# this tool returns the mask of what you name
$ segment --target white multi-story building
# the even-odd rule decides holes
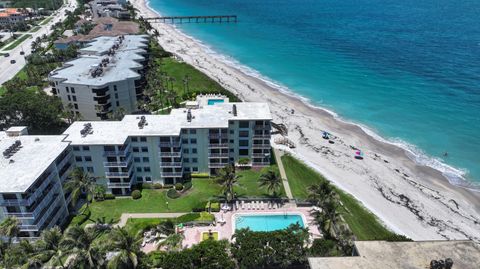
[[[84,169],[99,178],[98,182],[105,184],[111,193],[120,195],[129,193],[131,186],[136,183],[149,182],[167,184],[179,183],[189,173],[200,173],[215,174],[217,170],[229,164],[245,163],[250,166],[265,166],[270,164],[270,143],[271,115],[267,103],[218,103],[191,109],[175,109],[168,115],[126,115],[122,121],[101,121],[75,122],[64,132],[66,139],[72,146],[76,166]]]
[[[0,220],[10,216],[16,217],[21,222],[19,237],[38,237],[40,230],[62,224],[67,218],[69,213],[67,204],[71,195],[64,193],[61,185],[66,179],[73,167],[73,155],[68,143],[61,141],[66,137],[63,135],[47,136],[27,135],[26,127],[13,127],[4,132],[0,132],[0,149],[3,154],[0,158]]]
[[[137,101],[143,97],[143,89],[145,85],[144,68],[147,61],[148,35],[126,35],[116,37],[104,36],[96,38],[85,47],[79,50],[81,56],[64,64],[64,66],[51,72],[49,76],[54,92],[61,99],[64,106],[70,110],[72,114],[76,114],[85,120],[101,120],[106,119],[108,114],[120,108],[127,114],[137,111]]]

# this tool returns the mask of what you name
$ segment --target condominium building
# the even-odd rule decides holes
[[[66,108],[84,120],[102,120],[107,119],[107,115],[121,108],[127,114],[137,111],[137,100],[141,100],[145,84],[144,69],[147,61],[148,35],[121,35],[119,36],[107,36],[97,37],[85,47],[79,50],[81,56],[64,64],[64,66],[51,72],[49,76],[53,93],[59,97]]]
[[[0,157],[0,221],[7,217],[16,217],[20,222],[20,232],[19,237],[38,237],[41,230],[62,224],[66,219],[69,213],[67,205],[71,196],[63,192],[62,185],[73,168],[73,155],[68,143],[63,142],[64,135],[47,136],[27,135],[26,127],[13,127],[0,133],[0,149],[4,155]]]
[[[66,136],[65,141],[71,144],[76,166],[84,169],[99,178],[98,182],[107,186],[109,192],[119,195],[128,194],[133,184],[143,182],[169,184],[180,182],[189,173],[200,173],[215,174],[217,170],[229,164],[263,167],[270,164],[270,143],[271,115],[267,103],[232,103],[224,102],[211,105],[175,109],[168,115],[126,115],[122,121],[101,121],[75,122],[64,132]]]
[[[28,12],[27,9],[7,8],[0,8],[0,26],[15,24],[20,22],[24,22],[28,16]]]

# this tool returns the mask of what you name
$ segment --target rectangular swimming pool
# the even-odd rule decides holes
[[[270,231],[281,230],[286,228],[292,224],[298,223],[301,227],[304,227],[303,217],[299,214],[267,214],[265,215],[236,215],[234,221],[235,225],[235,229],[249,228],[253,231]]]
[[[209,99],[208,101],[208,105],[213,105],[217,103],[224,103],[224,100],[222,99]]]

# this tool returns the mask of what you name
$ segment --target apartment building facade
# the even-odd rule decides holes
[[[64,192],[62,186],[74,166],[72,151],[68,144],[62,141],[66,137],[62,135],[52,136],[43,136],[27,135],[26,127],[13,127],[4,132],[0,132],[0,149],[3,153],[0,162],[0,221],[7,217],[16,217],[20,222],[19,238],[34,238],[39,236],[40,232],[44,229],[63,224],[69,214],[68,204],[72,196]]]
[[[146,84],[144,68],[148,60],[148,35],[122,35],[117,37],[105,36],[96,38],[85,47],[79,50],[81,56],[64,64],[64,66],[51,72],[48,76],[52,86],[52,92],[61,99],[63,105],[73,114],[84,120],[102,120],[107,119],[109,114],[119,109],[128,114],[137,110],[137,101],[143,99],[143,89]]]
[[[23,22],[28,18],[28,11],[23,9],[11,8],[0,8],[0,26],[6,26],[18,23]]]
[[[216,174],[218,170],[229,164],[259,167],[270,165],[270,144],[271,116],[267,103],[223,103],[195,109],[175,109],[168,115],[126,115],[122,121],[116,122],[97,121],[93,122],[75,122],[65,132],[66,140],[71,144],[76,166],[81,168],[99,178],[98,182],[107,186],[109,192],[118,195],[128,194],[132,185],[139,183],[150,183],[173,184],[180,182],[189,174],[196,173]]]

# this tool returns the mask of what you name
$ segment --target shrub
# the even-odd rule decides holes
[[[238,161],[239,164],[241,164],[245,165],[250,163],[250,159],[248,158],[240,158]]]
[[[105,201],[106,200],[110,200],[115,199],[115,195],[110,193],[106,193],[104,196]]]
[[[142,197],[141,192],[138,190],[134,190],[131,194],[131,195],[134,200],[138,199]]]
[[[310,255],[315,256],[327,257],[339,255],[340,254],[337,249],[337,244],[336,242],[332,240],[318,239],[314,239],[312,245],[309,250],[310,254]]]
[[[142,185],[142,189],[153,189],[153,184],[149,183],[143,183]]]
[[[219,212],[220,210],[220,203],[216,202],[212,202],[210,205],[210,210],[213,212]]]
[[[184,190],[183,188],[183,191],[187,191],[188,190],[192,187],[192,182],[190,181],[188,182],[186,182],[183,186]]]
[[[152,184],[153,189],[162,189],[163,185],[160,183],[156,183]]]
[[[210,177],[208,173],[192,173],[191,176],[193,178],[208,178]]]
[[[164,189],[170,189],[174,187],[174,185],[170,184],[163,184],[162,187]]]
[[[167,197],[172,199],[176,199],[176,198],[180,197],[180,193],[179,193],[174,189],[169,189],[167,192]]]
[[[178,192],[179,191],[183,190],[184,187],[182,183],[177,183],[175,184],[175,188]]]

